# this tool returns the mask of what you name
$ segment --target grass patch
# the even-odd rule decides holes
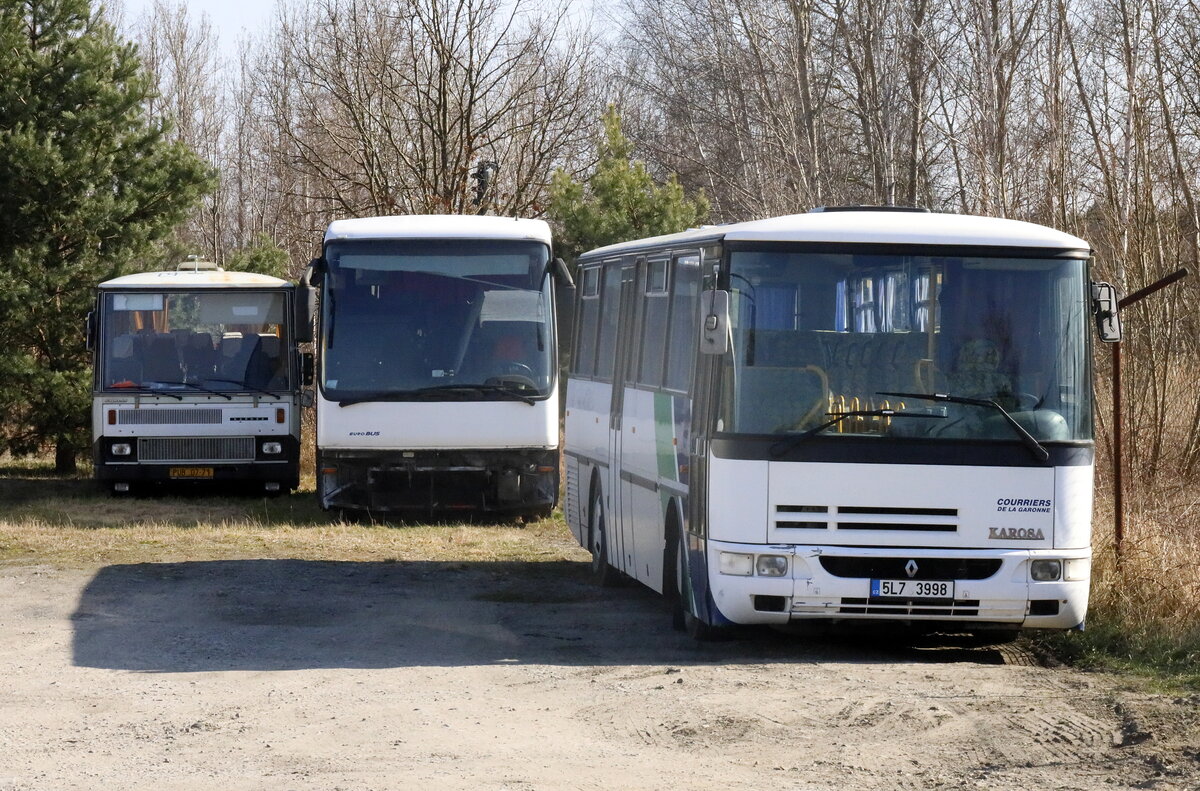
[[[480,562],[545,562],[586,560],[587,554],[575,543],[560,517],[519,527],[514,524],[420,524],[399,526],[342,522],[321,511],[311,490],[274,498],[246,497],[169,496],[146,498],[109,497],[86,480],[27,475],[15,470],[0,480],[0,562],[38,563],[70,568],[85,568],[118,563],[168,562],[270,558],[395,562],[414,560]]]
[[[1168,688],[1200,690],[1200,534],[1194,528],[1199,507],[1191,490],[1182,488],[1169,492],[1157,492],[1127,514],[1122,563],[1117,564],[1112,528],[1113,518],[1108,506],[1098,504],[1094,522],[1093,573],[1087,629],[1083,632],[1033,634],[1035,641],[1058,658],[1082,668],[1118,671],[1144,676]]]

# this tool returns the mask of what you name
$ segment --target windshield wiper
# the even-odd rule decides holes
[[[790,450],[816,434],[850,417],[907,417],[945,419],[945,415],[924,413],[902,412],[890,409],[879,409],[875,410],[856,410],[836,413],[832,412],[826,413],[831,419],[813,428],[807,430],[797,435],[778,442],[772,445],[769,450],[771,457],[777,457],[782,456]]]
[[[251,385],[244,381],[234,379],[218,378],[209,378],[205,381],[224,382],[233,384],[254,392],[275,397],[279,401],[281,397],[276,393],[266,389]],[[220,393],[219,391],[208,391]]]
[[[131,384],[127,385],[121,384],[110,385],[108,389],[122,391],[135,391],[141,393],[150,393],[156,395],[161,395],[171,397],[181,401],[184,397],[176,393],[165,391],[139,384],[137,385]]]
[[[151,380],[158,384],[173,386],[183,386],[190,387],[208,393],[220,396],[232,401],[232,396],[222,392],[201,386],[193,382],[175,381]]]
[[[989,399],[981,399],[938,393],[919,393],[879,392],[876,394],[889,396],[979,406],[993,409],[998,412],[1020,437],[1022,442],[1038,460],[1044,462],[1048,460],[1050,455],[1047,449],[1034,437],[1006,410],[996,401]]]
[[[536,399],[504,385],[466,384],[462,385],[447,385],[427,387],[409,390],[392,390],[367,393],[339,400],[338,404],[343,407],[354,404],[371,401],[405,401],[432,400],[438,396],[456,394],[491,394],[500,395],[512,400],[518,400],[532,406],[536,403]]]

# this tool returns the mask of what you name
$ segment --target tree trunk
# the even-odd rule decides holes
[[[75,448],[65,441],[60,439],[56,444],[55,451],[55,474],[75,474],[77,471],[77,452]]]

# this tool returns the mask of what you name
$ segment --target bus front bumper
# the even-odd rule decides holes
[[[317,488],[321,506],[325,509],[342,509],[383,513],[486,512],[546,516],[557,503],[559,472],[559,451],[535,448],[494,450],[324,451],[317,455]]]
[[[804,620],[855,621],[873,620],[912,623],[961,623],[964,630],[990,628],[1073,628],[1082,624],[1086,614],[1090,569],[1090,550],[981,550],[866,548],[795,545],[752,545],[709,541],[708,558],[712,599],[723,616],[737,624],[783,624]],[[872,596],[872,579],[952,581],[953,597],[937,599],[914,596]],[[1034,581],[1029,570],[1035,560],[1061,561],[1062,573],[1056,581]],[[786,573],[777,577],[759,575],[759,557],[786,558]],[[911,577],[903,570],[910,560],[915,571]]]
[[[293,490],[299,486],[299,444],[294,437],[287,435],[275,436],[254,437],[255,459],[241,459],[234,461],[203,459],[183,459],[146,461],[137,459],[137,439],[101,438],[93,445],[94,479],[106,486],[120,489],[126,485],[165,484],[189,486],[278,484],[278,490]],[[112,452],[113,444],[128,444],[132,452],[126,455],[117,455]],[[263,445],[273,443],[279,446],[279,453],[264,453]]]

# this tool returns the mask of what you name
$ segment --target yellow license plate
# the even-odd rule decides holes
[[[173,479],[211,479],[213,476],[213,467],[171,467],[169,471],[169,477]]]

